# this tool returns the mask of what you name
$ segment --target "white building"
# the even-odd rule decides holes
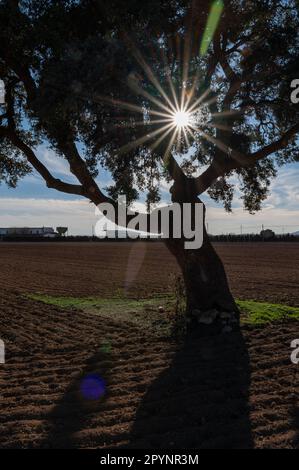
[[[53,228],[51,227],[11,227],[9,228],[0,228],[0,236],[35,236],[50,237],[54,237],[57,235]]]

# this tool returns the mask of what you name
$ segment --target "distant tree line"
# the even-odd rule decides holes
[[[35,236],[0,236],[0,241],[7,242],[46,242],[44,243],[53,242],[94,242],[103,243],[126,242],[161,242],[160,238],[142,238],[134,240],[129,238],[100,238],[93,236],[70,236],[50,238]],[[299,236],[291,234],[284,234],[276,235],[270,239],[265,238],[259,234],[231,234],[211,235],[210,233],[209,237],[212,242],[299,242]]]
[[[275,235],[271,238],[266,238],[259,234],[223,234],[219,235],[209,235],[211,241],[214,242],[299,242],[299,236],[291,234],[283,234]]]

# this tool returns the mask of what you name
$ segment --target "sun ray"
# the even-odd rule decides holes
[[[190,68],[190,53],[192,45],[189,28],[187,28],[185,45],[181,48],[181,31],[177,32],[175,39],[178,51],[176,55],[174,50],[170,51],[170,57],[168,62],[163,46],[159,50],[162,54],[164,66],[160,71],[168,94],[166,93],[154,72],[156,68],[151,68],[138,49],[129,38],[130,48],[135,58],[145,73],[150,83],[155,87],[154,96],[144,89],[133,73],[128,82],[131,89],[155,105],[159,109],[152,109],[146,105],[133,104],[123,100],[98,94],[81,92],[77,94],[79,99],[93,101],[97,103],[106,103],[111,106],[141,114],[141,120],[136,121],[133,115],[130,121],[127,116],[117,116],[113,118],[119,122],[112,127],[145,127],[162,125],[158,129],[152,130],[134,141],[122,146],[115,153],[122,154],[143,144],[147,143],[149,150],[153,151],[168,137],[169,141],[162,160],[166,161],[169,157],[169,153],[176,140],[176,151],[180,153],[182,145],[185,141],[189,148],[199,136],[234,158],[238,159],[238,152],[228,146],[224,142],[209,134],[202,129],[210,128],[214,130],[218,129],[223,131],[232,132],[232,127],[221,123],[215,122],[218,118],[234,116],[243,113],[250,108],[250,105],[237,109],[230,109],[220,112],[212,110],[208,112],[211,105],[217,102],[221,93],[217,94],[209,86],[197,99],[195,95],[201,72],[198,67],[192,79],[188,77]],[[215,24],[219,19],[216,14],[211,12],[211,23],[207,28],[202,45],[202,52],[207,50],[213,37]],[[234,88],[230,87],[226,95],[229,96],[241,87],[237,83]],[[177,73],[180,78],[180,86],[173,81],[172,72]],[[213,5],[221,7],[223,0],[215,0]],[[153,60],[158,66],[159,59],[155,51]],[[226,74],[226,80],[229,81],[230,71],[224,70]],[[173,69],[168,65],[173,57],[174,65]],[[148,117],[154,116],[159,119],[152,119]],[[183,61],[182,67],[178,65]],[[147,141],[154,139],[153,143]],[[177,90],[181,88],[181,94]]]
[[[129,84],[130,88],[138,94],[143,96],[156,105],[168,113],[172,113],[172,109],[169,108],[160,101],[152,96],[152,95],[145,90],[141,87],[136,84],[133,85],[132,80],[128,82],[130,83]]]
[[[192,127],[190,123],[186,128],[186,132],[189,134],[190,134],[192,140],[194,140],[195,136],[194,137],[194,132],[192,131]],[[188,145],[191,146],[191,145],[192,144]]]
[[[176,93],[171,75],[171,70],[166,58],[164,49],[161,49],[162,61],[163,59],[164,66],[166,70],[166,74],[168,85],[169,83],[170,90],[172,94],[173,100],[174,98],[175,108],[178,109],[179,107],[178,98]]]
[[[151,67],[151,62],[147,62],[140,51],[130,39],[126,37],[131,52],[143,71],[141,78],[132,72],[128,79],[128,84],[133,91],[145,99],[140,98],[141,105],[133,104],[120,99],[99,96],[100,100],[117,107],[143,115],[144,119],[138,120],[136,114],[130,122],[125,122],[126,117],[121,118],[120,127],[144,127],[156,126],[134,141],[122,146],[117,153],[122,154],[146,143],[149,150],[153,151],[166,139],[163,161],[167,163],[170,157],[170,153],[173,147],[177,153],[181,153],[182,146],[190,148],[195,140],[201,138],[213,144],[225,153],[229,154],[233,152],[225,143],[215,137],[216,129],[231,132],[233,127],[221,123],[221,117],[237,115],[243,110],[228,110],[217,112],[218,99],[222,97],[209,87],[198,97],[198,89],[200,82],[201,71],[198,67],[191,80],[189,77],[192,42],[191,33],[192,26],[187,29],[184,46],[182,48],[180,32],[176,34],[176,41],[178,52],[170,51],[169,61],[163,43],[159,45],[160,57],[156,49],[152,53],[154,63],[158,63],[162,56],[164,67],[160,72],[162,77],[160,82],[156,73],[156,67]],[[206,35],[202,48],[208,48],[213,32],[212,25]],[[146,77],[153,90],[152,94],[144,88],[142,82]],[[173,69],[180,77],[180,85],[173,81],[172,73]],[[206,133],[210,129],[214,130],[213,135]],[[170,65],[172,58],[174,65],[171,70]],[[223,3],[218,0],[213,3],[218,4]]]
[[[187,96],[187,98],[184,109],[188,109],[190,102],[193,98],[195,92],[196,86],[199,80],[200,72],[198,69],[193,79],[192,87],[191,88]]]
[[[112,98],[106,97],[105,96],[101,97],[98,96],[98,100],[102,102],[104,102],[111,105],[112,106],[118,106],[128,110],[138,112],[142,114],[144,114],[144,108],[140,106],[134,105],[125,101]],[[146,111],[151,115],[160,116],[165,118],[169,117],[169,114],[150,109]]]
[[[173,134],[165,151],[163,157],[164,164],[167,165],[169,164],[169,157],[170,151],[176,137],[178,130],[179,129],[175,129]]]
[[[186,125],[186,131],[190,134],[193,139],[194,137],[194,133],[192,131],[192,127],[190,123],[187,127]]]
[[[205,101],[212,91],[210,87],[209,87],[199,96],[189,108],[189,112],[191,112],[192,113],[197,111],[197,109],[202,102],[205,106],[209,102]]]
[[[231,116],[239,114],[246,110],[246,108],[239,108],[241,109],[223,111],[221,112],[212,113],[211,116],[212,117],[216,117],[214,118],[225,116]]]
[[[185,141],[188,147],[190,147],[190,143],[189,138],[187,133],[186,128],[183,128],[183,130]]]
[[[209,127],[214,129],[215,128],[229,132],[231,132],[231,127],[225,125],[219,124],[212,122],[205,122],[204,125],[205,126]],[[187,125],[190,127],[194,130],[196,131],[200,131],[203,129],[199,126],[196,126],[196,125],[192,123],[192,121]]]
[[[189,113],[193,113],[197,111],[195,108],[197,108],[199,104],[201,104],[205,99],[211,92],[211,90],[209,87],[196,101],[192,104],[188,110]],[[206,105],[206,101],[204,104]]]
[[[170,117],[166,119],[152,120],[147,121],[147,120],[142,121],[126,122],[115,124],[114,127],[124,128],[128,127],[129,128],[139,127],[148,126],[153,126],[158,124],[167,123],[172,123],[173,121],[174,120]]]
[[[170,132],[174,131],[173,127],[171,127],[163,133],[153,144],[149,146],[149,150],[152,151],[156,148],[157,148],[160,143],[165,139]]]
[[[211,136],[203,131],[200,131],[201,135],[208,141],[212,143],[225,153],[230,154],[232,150],[225,144],[212,136]]]
[[[148,78],[151,82],[156,88],[166,101],[173,111],[175,111],[175,107],[165,92],[154,74],[154,73],[150,67],[142,56],[140,52],[135,45],[131,43],[132,49],[133,54],[140,65],[142,67]]]
[[[178,147],[176,149],[179,154],[181,151],[181,143],[182,133],[182,129],[181,126],[178,130],[177,146]]]
[[[187,33],[186,34],[186,39],[184,43],[183,61],[182,82],[181,103],[181,109],[185,109],[185,102],[186,90],[188,78],[189,70],[190,57],[191,49],[190,51],[191,45],[190,24],[186,29]],[[190,16],[187,22],[191,23],[190,19],[192,18]]]
[[[207,126],[213,128],[217,128],[217,129],[229,132],[233,131],[231,130],[233,129],[229,126],[225,126],[227,125],[220,124],[213,122],[211,123],[206,123]]]
[[[165,130],[170,127],[173,128],[173,124],[171,123],[152,132],[148,134],[146,134],[133,142],[126,144],[117,150],[116,154],[122,154],[137,147],[142,144],[163,132]]]

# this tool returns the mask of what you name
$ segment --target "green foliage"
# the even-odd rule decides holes
[[[14,149],[7,143],[0,148],[0,183],[5,182],[9,187],[14,188],[17,186],[18,180],[31,172],[31,168],[27,162],[22,156],[19,152]]]
[[[212,185],[208,191],[209,196],[214,200],[218,202],[222,201],[225,209],[227,212],[231,212],[231,207],[233,199],[234,193],[234,186],[227,181],[227,178],[221,177],[223,178],[220,178]]]
[[[100,2],[89,0],[50,1],[20,0],[3,0],[0,4],[0,76],[11,89],[11,111],[14,116],[14,130],[32,149],[37,142],[46,141],[62,158],[66,158],[64,144],[70,141],[79,143],[83,159],[92,177],[97,177],[100,164],[111,172],[113,183],[107,191],[115,199],[120,192],[127,194],[129,201],[137,199],[140,192],[147,191],[147,202],[157,202],[160,197],[161,179],[165,177],[163,157],[168,141],[162,141],[151,151],[149,147],[159,140],[154,136],[135,146],[127,146],[162,126],[157,124],[148,127],[139,123],[148,120],[150,111],[160,109],[148,99],[147,93],[165,104],[165,100],[141,65],[143,58],[155,74],[165,93],[170,97],[169,75],[176,93],[180,95],[183,89],[190,93],[194,83],[194,101],[210,88],[210,94],[202,108],[204,115],[200,129],[190,140],[194,156],[187,154],[188,147],[182,137],[176,148],[185,158],[183,168],[188,175],[207,164],[215,157],[220,161],[232,159],[230,149],[243,153],[251,153],[275,141],[299,120],[299,107],[290,102],[290,82],[299,76],[299,23],[298,6],[294,0],[213,1],[146,0],[141,3],[137,0]],[[295,137],[284,148],[253,168],[238,168],[221,179],[209,191],[210,196],[230,211],[234,193],[235,180],[227,179],[236,174],[240,180],[245,208],[252,212],[260,209],[262,201],[267,197],[270,183],[279,165],[299,160]],[[13,186],[28,172],[28,166],[8,148],[7,142],[0,132],[1,151],[0,179]],[[0,128],[10,125],[7,110],[3,109],[0,119]],[[218,142],[218,146],[202,137],[205,132]],[[142,111],[121,105],[124,101],[140,107]],[[186,50],[188,58],[188,75],[184,77]]]

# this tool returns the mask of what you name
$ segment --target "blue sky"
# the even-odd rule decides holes
[[[90,235],[93,227],[98,220],[95,214],[94,206],[84,199],[79,197],[65,194],[47,188],[41,177],[34,172],[21,181],[16,189],[8,189],[3,183],[0,187],[0,227],[15,226],[68,226],[72,235],[83,234]],[[239,234],[243,224],[243,232],[251,233],[260,231],[262,225],[273,228],[277,233],[299,231],[299,164],[290,164],[281,168],[278,176],[272,183],[270,196],[263,205],[263,210],[255,215],[251,215],[244,211],[237,188],[237,196],[234,202],[232,214],[226,214],[222,206],[215,203],[206,195],[203,199],[207,204],[207,221],[209,225],[209,232],[216,234],[233,232]],[[66,181],[77,182],[69,173],[67,162],[45,146],[40,146],[37,151],[39,158],[44,162],[54,175]],[[100,182],[102,188],[111,183],[110,175],[102,170]],[[166,202],[167,194],[167,189],[166,184],[162,192]],[[142,202],[137,202],[136,209],[144,209]]]

